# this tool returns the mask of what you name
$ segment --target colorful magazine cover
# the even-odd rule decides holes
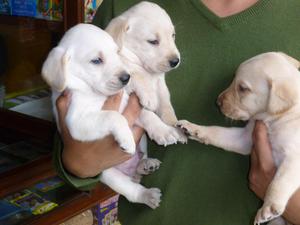
[[[14,205],[9,202],[4,200],[0,200],[0,224],[7,225],[13,224],[17,224],[20,220],[27,218],[31,215],[30,211],[28,210],[23,209]]]
[[[33,17],[41,19],[49,20],[62,21],[63,17],[63,0],[0,0],[0,14],[4,14],[16,16],[22,16]]]
[[[9,15],[11,14],[11,0],[0,0],[0,14]]]
[[[44,193],[58,188],[64,185],[65,184],[61,178],[57,177],[53,177],[48,179],[47,179],[39,183],[35,184],[34,188],[39,191],[43,192]]]
[[[43,214],[49,211],[58,206],[56,203],[48,201],[35,193],[34,193],[29,190],[25,189],[25,190],[20,191],[6,197],[5,200],[6,200],[15,205],[21,208],[30,210],[33,215],[36,215]]]
[[[103,0],[85,0],[84,5],[85,22],[87,23],[91,23],[94,17],[98,7],[99,7]]]
[[[63,0],[51,0],[51,8],[52,6],[51,15],[51,20],[60,21],[64,20],[63,19]]]
[[[102,202],[95,207],[94,210],[95,218],[96,216],[97,225],[118,225],[120,224],[118,220],[118,203],[119,195],[116,195]]]
[[[13,15],[18,16],[22,16],[35,17],[36,13],[36,0],[11,0],[12,14]]]
[[[51,19],[51,6],[52,8],[51,1],[49,0],[36,0],[36,18],[39,18],[49,20]]]

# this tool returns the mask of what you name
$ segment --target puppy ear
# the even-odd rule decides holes
[[[284,57],[284,58],[298,69],[300,68],[300,61],[299,61],[296,59],[282,52],[278,52],[280,55]]]
[[[66,79],[67,67],[70,60],[70,54],[62,48],[60,47],[54,47],[56,48],[52,49],[43,65],[42,70],[42,75],[43,79],[47,82],[47,84],[57,91],[62,91],[65,89],[66,85]]]
[[[272,114],[279,114],[284,112],[291,108],[295,103],[296,102],[297,94],[297,89],[293,86],[291,86],[291,82],[287,82],[286,80],[277,80],[275,81],[268,81],[269,83],[270,89],[268,107],[268,112]]]
[[[105,30],[106,31],[110,34],[119,47],[121,48],[123,44],[123,39],[124,35],[129,29],[129,25],[128,21],[119,17],[118,17],[114,19],[113,19],[108,25]]]

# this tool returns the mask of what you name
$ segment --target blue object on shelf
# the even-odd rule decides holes
[[[25,0],[27,1],[21,0],[12,0],[12,5],[11,3],[12,9],[12,15],[20,16],[24,16],[35,17],[36,13],[36,0]]]

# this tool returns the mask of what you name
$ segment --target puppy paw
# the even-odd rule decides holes
[[[282,215],[283,211],[284,213],[285,206],[279,205],[281,204],[271,203],[264,203],[263,207],[260,209],[259,209],[255,218],[254,225],[259,225],[263,223],[267,222]]]
[[[123,137],[116,140],[119,144],[122,150],[127,153],[133,155],[135,154],[136,150],[136,146],[133,136],[128,136],[130,137],[126,136],[128,137]]]
[[[149,158],[145,158],[147,159],[142,159],[139,163],[137,167],[137,173],[143,175],[147,175],[154,172],[155,171],[159,169],[161,163],[162,162],[157,159]]]
[[[196,125],[186,120],[181,120],[177,122],[175,126],[181,129],[189,138],[190,139],[198,141],[205,144],[209,144],[208,138],[205,136],[205,132],[203,130],[202,132],[201,126]]]
[[[156,188],[148,188],[150,189],[145,189],[141,194],[142,202],[147,205],[151,208],[154,209],[158,207],[161,201],[161,194],[162,196],[160,189]]]
[[[186,120],[180,120],[174,125],[177,127],[181,129],[186,135],[191,136],[195,136],[197,134],[195,130],[195,126],[194,128],[193,124]]]
[[[177,142],[186,143],[186,139],[187,140],[184,134],[179,130],[177,128],[166,125],[165,125],[157,128],[157,129],[150,133],[148,132],[149,137],[153,140],[159,145],[163,145],[165,146],[173,144],[176,144]]]
[[[174,128],[177,130],[178,136],[177,141],[183,144],[186,144],[188,141],[187,135],[180,129],[178,128]]]

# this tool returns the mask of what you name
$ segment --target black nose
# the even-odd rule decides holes
[[[126,73],[122,74],[120,77],[119,75],[119,79],[123,85],[125,85],[129,82],[130,78],[130,75]]]
[[[177,66],[179,62],[179,58],[173,58],[173,59],[169,61],[170,66],[173,68]]]

